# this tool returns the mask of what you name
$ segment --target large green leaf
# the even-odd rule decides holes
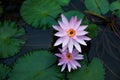
[[[12,56],[16,53],[19,52],[20,46],[25,43],[25,41],[21,39],[15,38],[21,36],[25,34],[25,32],[23,28],[18,28],[16,24],[14,22],[10,22],[4,21],[6,22],[0,23],[0,58],[4,58]]]
[[[100,14],[104,14],[108,12],[109,10],[109,4],[108,0],[85,0],[85,5],[87,9],[96,13]]]
[[[24,56],[18,59],[14,66],[12,71],[9,76],[10,76],[10,79],[8,80],[60,80],[62,77],[62,73],[61,75],[60,69],[57,69],[59,68],[55,65],[56,59],[56,57],[51,53],[47,51],[43,50],[39,51],[35,51],[31,52]]]
[[[71,10],[73,11],[64,12],[64,14],[67,18],[69,21],[72,16],[77,16],[77,19],[83,19],[84,18],[84,14],[79,11],[77,11]]]
[[[60,5],[54,1],[50,0],[25,0],[23,4],[20,11],[21,13],[21,15],[26,22],[34,27],[39,28],[45,29],[48,28],[52,27],[52,24],[55,24],[56,22],[55,20],[58,15],[59,14],[63,12],[63,11]],[[63,0],[59,0],[59,2],[61,1]]]
[[[120,10],[116,10],[118,11],[114,11],[113,14],[115,14],[119,19],[120,17]]]
[[[89,34],[88,33],[89,37],[93,38],[97,36],[98,32],[98,26],[94,24],[89,24],[86,30],[90,33]]]
[[[6,77],[10,70],[10,68],[2,64],[0,64],[0,80],[4,80]]]
[[[71,0],[53,0],[55,1],[62,6],[63,6],[67,5],[70,1]]]
[[[120,1],[113,1],[115,2],[111,3],[110,8],[110,10],[114,11],[115,10],[119,9],[120,11]]]
[[[88,66],[87,68],[87,64],[82,64],[82,68],[79,68],[79,69],[72,72],[68,74],[68,76],[69,80],[104,80],[105,74],[105,72],[102,61],[101,60],[97,58],[93,58],[92,62],[91,62]]]
[[[120,17],[120,1],[116,0],[118,1],[114,1],[110,6],[110,10],[114,12],[113,13],[119,17]]]

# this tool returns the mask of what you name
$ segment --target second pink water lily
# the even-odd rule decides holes
[[[70,21],[68,21],[66,17],[62,14],[61,16],[62,20],[63,21],[58,21],[59,25],[60,26],[54,25],[53,24],[53,28],[58,31],[55,35],[55,36],[59,37],[55,43],[54,46],[58,46],[58,45],[62,44],[62,48],[67,47],[70,53],[71,52],[73,51],[73,47],[74,47],[80,52],[81,52],[81,48],[80,44],[85,45],[87,45],[85,41],[86,40],[90,40],[90,38],[84,35],[88,34],[88,32],[87,31],[83,31],[87,28],[87,25],[81,25],[83,26],[80,25],[82,21],[82,20],[77,21],[77,17],[75,16],[70,19]]]

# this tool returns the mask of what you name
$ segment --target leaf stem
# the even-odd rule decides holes
[[[65,72],[65,76],[64,74],[65,80],[70,80],[68,78],[68,74],[66,69]]]
[[[94,16],[98,18],[102,19],[107,22],[109,22],[109,20],[105,18],[105,17],[93,12],[85,10],[84,13],[88,14],[89,15]]]

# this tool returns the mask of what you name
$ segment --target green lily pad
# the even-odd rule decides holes
[[[114,1],[110,6],[110,10],[113,11],[113,15],[114,14],[120,18],[120,1],[116,0],[118,1]]]
[[[119,9],[120,9],[120,1],[116,1],[112,2],[110,6],[110,10],[113,11]]]
[[[0,80],[4,80],[6,77],[10,70],[10,68],[2,64],[0,64]]]
[[[47,51],[43,50],[39,51],[35,51],[31,52],[26,55],[25,55],[17,60],[14,66],[12,71],[9,75],[10,79],[9,77],[9,80],[61,80],[62,76],[62,73],[61,73],[59,68],[55,65],[56,60],[57,60],[55,56],[51,53]]]
[[[44,29],[51,28],[52,26],[52,24],[56,24],[56,21],[55,20],[59,14],[63,12],[62,8],[61,8],[60,4],[64,3],[63,0],[59,0],[58,2],[58,0],[54,1],[50,0],[25,0],[23,4],[20,11],[21,13],[21,15],[26,22],[30,25],[32,25],[32,27]],[[59,1],[59,5],[58,3]],[[63,3],[60,3],[61,2]]]
[[[100,14],[104,14],[108,12],[109,10],[109,4],[108,0],[85,0],[85,5],[87,9],[93,12]]]
[[[113,14],[115,14],[119,19],[120,17],[120,10],[116,10],[118,11],[114,11]]]
[[[64,15],[68,18],[66,19],[70,20],[72,16],[77,16],[78,21],[79,20],[84,18],[84,14],[79,11],[77,11],[71,10],[73,11],[64,12]]]
[[[12,56],[18,52],[19,52],[19,51],[21,47],[21,45],[22,45],[26,42],[24,40],[16,38],[25,34],[25,32],[23,28],[18,28],[16,24],[14,22],[10,22],[4,21],[6,22],[0,23],[0,48],[1,46],[0,51],[0,58],[6,58]]]
[[[70,1],[71,0],[53,0],[55,1],[62,6],[63,6],[67,5]]]
[[[103,64],[103,63],[100,59],[96,58],[93,58],[92,62],[87,66],[87,64],[82,64],[82,68],[79,68],[79,69],[72,72],[68,74],[68,76],[69,80],[104,80],[105,76],[105,70]]]
[[[89,24],[86,30],[89,32],[88,36],[92,38],[96,37],[98,33],[98,29],[97,25],[93,24]]]

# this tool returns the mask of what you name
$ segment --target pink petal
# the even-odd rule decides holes
[[[73,55],[77,56],[76,55],[80,52],[76,49],[73,49],[73,53],[72,51]]]
[[[59,26],[53,25],[53,28],[58,31],[61,31],[62,33],[63,29]]]
[[[63,51],[67,50],[67,46],[68,48],[67,44],[66,46],[62,47],[62,51]]]
[[[62,67],[61,71],[63,71],[65,69],[66,65],[65,63]]]
[[[61,53],[63,52],[63,50],[59,48],[58,48]]]
[[[71,61],[71,65],[73,69],[77,69],[77,66],[72,62]]]
[[[76,66],[81,67],[81,65],[76,61],[74,61],[74,63]]]
[[[65,64],[64,63],[64,61],[60,61],[58,64],[58,66]]]
[[[76,35],[79,36],[84,35],[89,33],[86,31],[77,31]]]
[[[74,41],[74,45],[76,49],[80,52],[81,52],[81,48],[79,44],[78,43]]]
[[[70,21],[70,25],[68,26],[73,27],[74,27],[75,24],[77,20],[77,19],[76,15],[75,17],[72,17]]]
[[[88,41],[92,39],[86,36],[81,36],[78,38],[84,39],[82,40],[87,40]]]
[[[55,43],[54,46],[58,46],[59,45],[63,42],[63,38],[59,38]]]
[[[60,54],[55,54],[56,56],[61,58],[63,56]]]
[[[63,22],[59,21],[58,22],[60,26],[63,30],[66,30],[67,28],[64,24]]]
[[[66,26],[66,28],[69,24],[67,19],[62,13],[61,18],[62,16],[62,21]]]
[[[83,45],[87,45],[85,41],[81,39],[76,37],[76,39],[75,40],[81,44]]]
[[[66,35],[64,32],[56,32],[58,33],[54,34],[55,36],[62,37]]]
[[[75,27],[74,25],[75,29],[78,29],[82,21],[83,20],[78,20],[80,21],[76,22]]]
[[[67,66],[68,64],[68,70],[70,73],[71,69],[71,66],[68,62]]]
[[[65,47],[68,43],[69,41],[69,37],[68,36],[64,37],[64,38],[63,42],[62,47]]]
[[[74,40],[70,39],[68,45],[68,49],[71,54],[73,50],[73,41]]]
[[[74,59],[79,60],[80,60],[84,59],[82,54],[81,56],[80,54],[76,56],[75,55]]]
[[[88,26],[89,25],[83,25],[81,26],[80,26],[78,30],[82,31],[86,29]]]

